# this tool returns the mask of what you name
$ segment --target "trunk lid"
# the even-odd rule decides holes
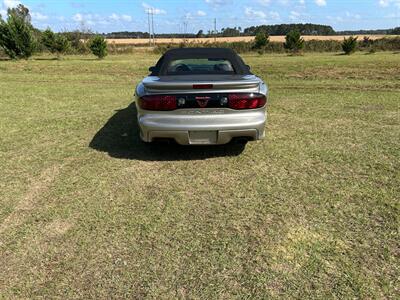
[[[176,76],[151,76],[147,77],[142,81],[147,94],[154,94],[161,93],[165,94],[176,93],[218,93],[222,91],[226,92],[230,92],[234,91],[239,92],[258,92],[261,81],[257,76],[253,75],[180,75]],[[198,89],[193,87],[195,85],[212,85],[212,87]]]

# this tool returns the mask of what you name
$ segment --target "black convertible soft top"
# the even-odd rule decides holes
[[[160,76],[167,75],[167,68],[170,62],[176,60],[182,59],[201,58],[224,59],[229,60],[235,70],[235,74],[242,75],[247,75],[251,74],[249,67],[248,67],[237,53],[231,49],[227,48],[178,48],[169,50],[160,58],[155,67],[154,67],[150,76]]]

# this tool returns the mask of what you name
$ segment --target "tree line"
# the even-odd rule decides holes
[[[241,27],[230,27],[222,28],[219,32],[199,30],[197,34],[191,33],[179,33],[157,34],[157,37],[162,38],[193,38],[216,37],[254,36],[261,32],[265,32],[272,36],[284,36],[292,31],[298,31],[302,35],[325,35],[329,36],[338,35],[366,35],[370,34],[383,35],[400,35],[400,26],[392,29],[368,30],[346,31],[335,31],[331,26],[308,23],[305,24],[289,24],[267,25],[253,26],[242,29]],[[149,33],[137,31],[135,32],[123,31],[119,32],[103,33],[102,35],[107,38],[149,38]]]
[[[59,58],[61,54],[72,51],[77,52],[89,50],[100,59],[107,55],[107,43],[103,36],[90,33],[83,33],[78,31],[65,33],[55,33],[49,28],[43,31],[38,30],[32,26],[30,13],[28,8],[21,4],[14,8],[9,8],[5,20],[0,14],[0,47],[10,59],[28,58],[36,52],[40,52],[46,50],[54,54]],[[84,42],[84,38],[89,38],[88,43]]]

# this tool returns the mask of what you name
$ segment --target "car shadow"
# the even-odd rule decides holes
[[[175,143],[145,143],[140,140],[136,115],[137,113],[135,103],[131,103],[129,106],[123,109],[116,110],[116,112],[95,135],[90,142],[89,147],[98,151],[106,152],[112,157],[122,159],[126,159],[150,161],[166,161],[189,160],[197,160],[215,157],[236,156],[242,153],[245,147],[245,144],[231,143],[226,145],[210,146],[182,146]]]

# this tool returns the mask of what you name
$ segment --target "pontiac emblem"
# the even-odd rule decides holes
[[[206,107],[210,98],[211,97],[203,96],[196,96],[195,98],[199,106],[202,108]]]

